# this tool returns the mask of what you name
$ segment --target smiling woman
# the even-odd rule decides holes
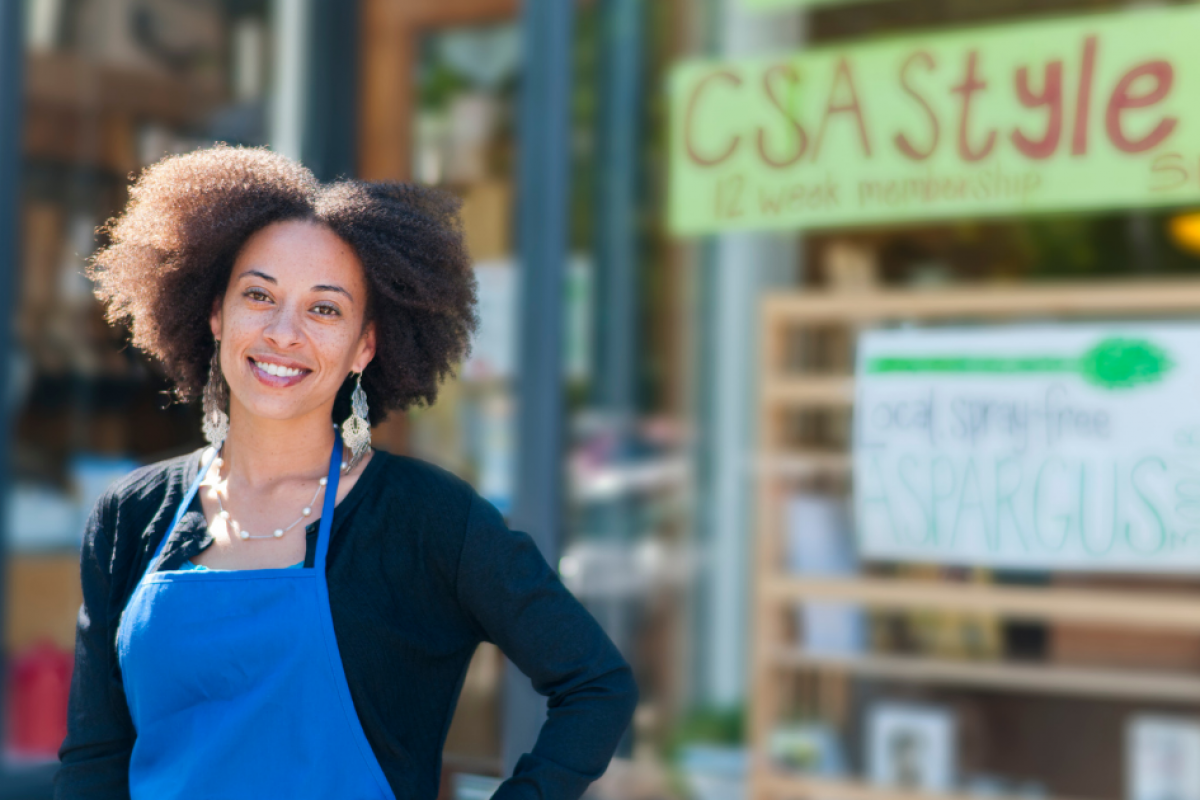
[[[322,185],[302,166],[268,150],[220,147],[160,161],[136,179],[128,209],[107,227],[112,242],[94,257],[92,274],[111,321],[131,325],[134,343],[159,359],[183,400],[203,396],[206,432],[213,447],[139,469],[100,498],[86,526],[81,562],[84,602],[79,615],[68,727],[56,780],[56,798],[435,798],[439,790],[441,750],[471,656],[481,640],[496,643],[550,701],[543,733],[494,797],[575,799],[604,771],[633,712],[637,693],[628,664],[523,532],[508,530],[497,511],[462,480],[424,461],[371,450],[369,424],[392,410],[435,401],[439,383],[466,353],[475,322],[475,284],[452,197],[415,185],[350,181]]]
[[[342,181],[322,186],[305,167],[264,149],[222,146],[164,160],[146,169],[131,187],[129,208],[104,227],[112,242],[93,256],[91,273],[111,322],[132,326],[133,343],[158,359],[173,380],[180,400],[196,398],[205,383],[215,343],[209,332],[212,302],[225,294],[235,262],[253,237],[276,222],[309,222],[338,241],[331,246],[359,262],[363,294],[356,307],[362,319],[375,324],[380,357],[363,372],[364,389],[372,399],[371,423],[379,422],[389,411],[436,401],[438,385],[467,353],[475,323],[475,283],[457,215],[458,201],[450,195],[417,185],[388,182]],[[344,403],[351,389],[347,382],[340,398]]]
[[[292,420],[312,413],[326,418],[325,399],[336,395],[348,373],[362,373],[374,356],[376,347],[375,324],[367,316],[368,291],[362,268],[353,250],[326,226],[308,221],[275,222],[250,236],[235,260],[227,290],[213,305],[210,323],[214,339],[221,342],[220,367],[230,387],[230,419],[249,414],[265,420]]]

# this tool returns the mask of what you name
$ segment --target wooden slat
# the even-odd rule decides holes
[[[1015,318],[1036,316],[1115,315],[1184,314],[1200,311],[1200,280],[1177,280],[1148,283],[1108,283],[1100,285],[1062,284],[1008,286],[978,286],[939,290],[897,290],[851,293],[810,292],[770,296],[764,300],[765,315],[770,322],[797,325],[880,322],[889,320],[975,318]]]
[[[845,656],[812,654],[793,648],[777,651],[777,664],[792,668],[843,671],[860,677],[977,688],[1020,693],[1068,695],[1182,702],[1200,701],[1200,675],[1142,670],[1081,668],[1047,665],[964,661],[879,655]]]
[[[831,600],[859,603],[868,606],[901,609],[943,609],[966,613],[994,614],[1005,618],[1036,621],[1056,621],[1191,631],[1200,631],[1200,593],[1129,591],[1099,591],[1056,587],[1030,588],[982,584],[866,578],[776,577],[764,581],[768,592],[779,601]]]
[[[760,780],[765,796],[782,800],[978,800],[979,795],[952,793],[943,794],[872,786],[858,781],[823,779],[763,770],[766,774]],[[1016,796],[990,795],[991,800],[1017,800]]]
[[[806,477],[816,475],[828,475],[843,476],[849,474],[851,467],[851,459],[845,451],[794,450],[759,458],[755,465],[760,475],[780,477]]]
[[[798,377],[775,378],[765,381],[763,385],[763,400],[770,405],[782,405],[793,408],[811,408],[844,407],[851,405],[854,398],[854,379],[846,376],[802,376]]]
[[[785,688],[777,678],[772,654],[785,644],[786,630],[783,624],[784,616],[761,582],[755,582],[749,667],[750,690],[748,716],[748,740],[753,750],[760,751],[766,746],[768,736],[777,723],[778,709],[784,705]],[[783,555],[780,513],[782,497],[779,481],[758,481],[757,492],[757,533],[754,543],[754,573],[761,576],[772,574],[781,562]],[[759,398],[760,409],[758,433],[760,452],[765,454],[773,451],[781,437],[780,420],[768,396],[765,392]],[[764,364],[778,364],[783,353],[785,330],[777,325],[765,325],[760,328],[762,358]],[[748,783],[748,795],[752,800],[760,796],[763,791],[757,780],[759,771],[751,770]]]
[[[361,6],[359,69],[358,168],[358,177],[369,180],[410,180],[411,162],[416,111],[416,64],[417,52],[413,25],[405,5],[387,0],[363,0]]]

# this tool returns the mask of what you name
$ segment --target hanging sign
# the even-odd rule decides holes
[[[1195,34],[1200,28],[1200,5],[1188,5],[886,40],[743,61],[682,63],[672,72],[669,216],[674,232],[695,234],[737,229],[788,229],[1200,202],[1200,53]]]
[[[865,558],[1010,568],[1200,573],[1200,325],[1154,325],[1120,327],[1083,325],[867,332],[859,338],[853,453],[855,518],[860,552]]]

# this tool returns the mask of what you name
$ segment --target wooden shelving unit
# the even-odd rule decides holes
[[[1032,588],[966,583],[868,578],[848,579],[807,577],[800,579],[772,576],[762,582],[760,593],[765,600],[786,608],[797,602],[816,600],[849,601],[872,607],[905,610],[942,610],[993,615],[1020,621],[1057,621],[1200,632],[1200,595],[1183,593],[1080,590],[1056,587]]]
[[[785,683],[800,670],[844,682],[846,676],[1013,693],[1186,703],[1200,701],[1200,674],[1146,670],[1071,667],[1046,664],[902,657],[878,654],[834,657],[806,653],[792,641],[787,620],[798,604],[811,601],[842,601],[892,611],[940,610],[988,615],[1012,621],[1054,622],[1196,634],[1200,631],[1200,592],[1082,589],[1059,587],[1021,587],[947,581],[880,578],[795,578],[785,574],[781,511],[790,482],[816,478],[846,481],[852,468],[848,454],[832,449],[798,450],[784,442],[786,415],[799,410],[844,412],[852,408],[855,388],[851,374],[797,373],[786,369],[788,338],[796,330],[837,329],[852,337],[858,329],[878,324],[1039,320],[1180,317],[1200,312],[1200,281],[1162,281],[1079,285],[1054,285],[831,293],[809,292],[768,297],[763,304],[759,455],[754,465],[758,482],[756,570],[748,736],[751,748],[749,800],[927,800],[932,795],[875,787],[858,781],[819,779],[784,772],[767,760],[767,741],[787,697]]]
[[[27,53],[25,60],[25,119],[23,127],[23,152],[26,157],[99,170],[120,180],[140,167],[136,145],[138,124],[151,121],[160,125],[183,128],[202,120],[226,98],[222,86],[214,80],[185,79],[163,70],[98,62],[68,51]]]
[[[881,788],[855,781],[840,781],[776,774],[770,774],[762,779],[760,797],[772,800],[789,800],[812,797],[827,800],[977,800],[981,795],[955,794],[937,794]],[[1046,800],[1066,800],[1066,798],[1046,798]],[[1003,797],[993,797],[992,800],[1008,800]]]
[[[778,650],[775,662],[782,667],[843,672],[855,676],[893,681],[917,682],[1018,693],[1066,695],[1179,702],[1200,702],[1200,675],[1149,671],[1065,667],[1014,663],[952,661],[928,658],[881,656],[844,657],[807,654],[798,648]]]
[[[165,70],[100,63],[68,51],[32,52],[27,54],[25,84],[27,102],[39,106],[59,107],[95,114],[119,114],[154,120],[167,124],[187,124],[195,121],[222,101],[224,92],[220,84],[213,80],[198,82],[195,78],[181,79]]]

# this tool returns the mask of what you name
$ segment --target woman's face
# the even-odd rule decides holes
[[[216,303],[210,320],[214,336],[220,340],[220,364],[230,388],[231,413],[238,406],[251,416],[280,420],[299,418],[319,411],[327,417],[338,390],[349,373],[362,371],[375,354],[374,325],[363,326],[368,302],[364,272],[354,250],[323,224],[304,221],[287,221],[270,224],[250,237],[237,255],[224,296]]]

